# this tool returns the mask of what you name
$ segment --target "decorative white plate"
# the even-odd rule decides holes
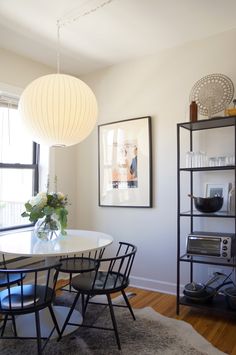
[[[234,87],[233,83],[230,78],[222,74],[211,74],[202,78],[196,82],[191,91],[190,96],[190,102],[195,101],[198,106],[198,112],[203,115],[210,117],[214,114],[224,110],[227,106],[232,101],[234,93]]]

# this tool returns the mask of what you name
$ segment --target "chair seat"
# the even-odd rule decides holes
[[[3,287],[9,284],[13,284],[21,281],[25,276],[25,274],[15,273],[13,274],[9,274],[9,282],[7,276],[3,274],[0,275],[0,287]]]
[[[19,286],[13,287],[0,292],[0,311],[12,309],[17,310],[25,310],[28,308],[35,307],[35,305],[40,306],[40,304],[44,303],[51,299],[53,290],[44,286],[37,285],[36,289],[34,285],[24,285],[23,287]],[[10,300],[8,300],[11,299],[11,303]]]
[[[73,258],[68,258],[62,259],[60,260],[61,266],[60,264],[59,270],[60,272],[71,273],[80,273],[89,272],[95,269],[97,264],[97,261],[94,259],[78,257],[71,257]]]
[[[24,339],[37,339],[37,354],[42,355],[42,352],[55,329],[60,337],[60,331],[52,305],[54,300],[56,283],[57,283],[58,273],[57,269],[60,264],[58,262],[54,264],[44,265],[40,264],[32,268],[28,267],[23,269],[9,269],[5,267],[0,270],[1,280],[7,280],[8,282],[0,292],[0,312],[3,316],[3,322],[0,334],[0,339],[19,339],[18,332],[21,321],[18,325],[15,317],[28,314],[29,316],[29,327],[32,327],[33,336],[22,335]],[[43,324],[40,324],[40,312],[44,309],[48,309],[52,323],[50,324],[51,332],[50,329],[45,331],[45,336],[42,336]],[[10,320],[13,334],[9,336],[9,334],[3,335],[5,334],[6,326]],[[15,275],[19,275],[19,285],[16,284],[12,285],[13,279],[16,283]],[[42,345],[42,340],[46,341]],[[35,353],[32,348],[32,353]]]
[[[80,292],[97,294],[107,292],[111,293],[116,292],[128,286],[128,280],[124,284],[124,279],[123,275],[119,275],[115,272],[111,272],[109,273],[101,271],[98,272],[95,282],[94,287],[93,286],[94,279],[95,275],[95,271],[91,271],[93,272],[82,274],[75,276],[72,280],[72,285],[74,289]]]
[[[109,330],[113,330],[115,333],[118,349],[121,350],[120,341],[112,301],[111,294],[119,291],[122,293],[124,300],[134,320],[135,318],[132,308],[125,293],[125,289],[129,284],[129,277],[133,262],[137,249],[137,247],[132,244],[124,242],[119,242],[119,246],[115,256],[106,258],[100,256],[97,260],[95,270],[83,273],[80,274],[72,278],[70,284],[77,292],[61,330],[60,337],[61,338],[68,324],[69,325],[75,325],[75,322],[71,323],[70,320],[78,300],[81,296],[82,313],[83,319],[85,316],[87,307],[90,302],[91,298],[96,295],[106,295],[108,307],[109,307],[113,328],[94,326],[94,324],[90,325],[82,323],[84,326],[98,329]],[[97,303],[101,305],[105,303]]]

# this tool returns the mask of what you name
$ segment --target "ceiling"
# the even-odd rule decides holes
[[[187,42],[200,39],[235,28],[236,0],[231,0],[97,0],[0,0],[0,47],[4,48],[24,56],[56,68],[57,56],[57,31],[56,22],[59,18],[66,23],[60,30],[60,61],[61,71],[76,75],[80,75],[135,58],[155,53],[164,49],[181,45]],[[91,14],[85,15],[86,11]]]

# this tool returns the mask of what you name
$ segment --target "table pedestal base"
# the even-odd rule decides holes
[[[33,313],[29,314],[23,315],[16,317],[16,321],[17,335],[20,337],[36,337],[35,315]],[[54,326],[49,310],[47,308],[39,311],[40,317],[40,321],[41,337],[48,337]],[[53,306],[53,308],[60,330],[63,325],[67,315],[70,309],[69,307],[59,306]],[[81,324],[83,320],[82,315],[76,310],[74,310],[70,319],[71,323]],[[67,325],[63,334],[64,336],[73,332],[79,327],[77,326]],[[55,329],[50,339],[59,337]]]

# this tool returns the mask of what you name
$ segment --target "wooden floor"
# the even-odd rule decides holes
[[[205,313],[197,309],[183,306],[180,306],[180,313],[178,317],[176,314],[176,296],[165,294],[134,288],[130,288],[127,290],[136,293],[135,297],[131,298],[131,303],[134,308],[142,308],[148,306],[152,307],[156,311],[164,315],[169,317],[183,320],[191,324],[196,330],[199,333],[209,341],[216,347],[222,351],[228,354],[236,355],[236,318],[224,317],[222,315],[216,314]]]
[[[212,314],[208,312],[204,312],[196,309],[184,306],[180,306],[180,313],[178,317],[176,314],[176,296],[135,288],[128,287],[127,292],[132,292],[137,295],[131,299],[130,302],[133,308],[151,307],[156,311],[165,316],[186,321],[192,325],[196,330],[199,333],[221,351],[231,355],[236,355],[236,317],[223,316],[218,314]],[[57,286],[59,287],[64,283],[61,279]]]

